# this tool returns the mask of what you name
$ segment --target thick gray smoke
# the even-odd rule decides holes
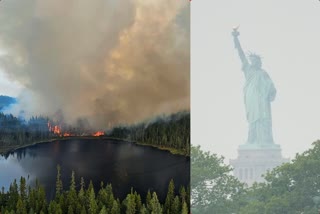
[[[60,109],[63,113],[65,119],[71,122],[80,117],[87,117],[98,127],[102,128],[119,123],[129,123],[151,117],[157,114],[167,113],[190,108],[190,8],[189,1],[155,0],[71,0],[67,1],[59,0],[42,1],[38,0],[10,0],[0,2],[0,47],[6,54],[0,57],[0,66],[10,77],[26,88],[22,95],[24,101],[15,109],[23,109],[29,114],[39,114],[52,115]]]

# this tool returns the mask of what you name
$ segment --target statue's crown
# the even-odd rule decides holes
[[[248,52],[247,55],[250,59],[252,57],[253,58],[257,58],[261,60],[262,57],[261,56],[257,54],[252,52]]]

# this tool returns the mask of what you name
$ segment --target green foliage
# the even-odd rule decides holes
[[[93,188],[91,188],[87,191],[89,191],[89,206],[88,213],[91,214],[96,214],[98,210],[97,201],[96,203],[95,197],[95,193]]]
[[[23,203],[26,203],[27,189],[26,183],[26,179],[23,177],[21,177],[20,180],[20,184],[19,188],[20,192],[20,196]]]
[[[100,214],[107,214],[108,213],[106,208],[107,207],[103,206],[99,213]]]
[[[197,147],[191,146],[191,174],[192,204],[192,214],[201,214],[222,213],[226,214],[233,213],[237,213],[241,206],[241,196],[245,193],[244,185],[229,173],[233,170],[228,166],[225,165],[222,158],[208,152],[203,152],[200,148],[200,146]]]
[[[134,194],[133,196],[132,192],[129,194],[128,194],[124,202],[126,209],[126,214],[135,214],[136,210],[136,206]]]
[[[61,169],[60,165],[57,165],[57,171],[56,186],[56,197],[58,200],[62,192],[63,188],[63,187],[61,179]]]
[[[78,202],[83,205],[84,205],[86,201],[85,188],[85,184],[84,179],[85,178],[81,177],[80,185],[80,189],[78,195]]]
[[[91,180],[86,190],[85,187],[85,183],[83,178],[81,178],[79,192],[76,188],[75,173],[71,173],[70,185],[67,191],[62,188],[61,175],[61,170],[60,166],[57,166],[57,177],[56,188],[59,192],[54,199],[47,203],[45,191],[37,180],[34,188],[26,185],[26,180],[22,177],[20,180],[20,184],[18,185],[15,179],[6,193],[3,188],[0,194],[0,213],[33,214],[39,213],[48,214],[73,214],[77,213],[82,214],[163,214],[162,204],[159,201],[156,193],[154,191],[152,194],[148,191],[145,204],[143,203],[140,195],[132,189],[125,199],[121,203],[119,199],[115,199],[111,184],[107,184],[107,186],[101,183],[100,188],[96,196],[92,181]],[[170,210],[166,213],[175,214],[180,214],[188,210],[187,203],[183,200],[187,197],[183,187],[179,188],[182,194],[175,195],[174,190],[174,184],[172,179],[168,186],[168,194],[166,198],[166,203]]]
[[[255,214],[259,213],[266,214],[314,214],[319,213],[320,209],[320,141],[313,143],[313,148],[296,155],[295,159],[276,168],[266,174],[265,177],[266,182],[262,183],[256,183],[246,189],[240,182],[230,175],[231,168],[223,164],[223,159],[209,153],[201,151],[200,146],[191,148],[191,164],[192,210],[193,214],[221,213],[226,214],[236,213],[239,214]],[[182,213],[186,213],[185,211],[184,204],[182,204]],[[185,197],[183,191],[180,191],[180,197]]]
[[[50,202],[48,209],[48,214],[62,214],[62,211],[60,206],[57,202],[53,200],[53,201]]]
[[[162,208],[157,196],[158,195],[154,192],[153,191],[151,202],[151,214],[162,214]]]
[[[320,180],[320,141],[313,143],[313,148],[306,151],[301,154],[297,154],[295,158],[292,162],[281,165],[270,172],[265,176],[266,183],[256,184],[250,188],[248,192],[245,196],[246,204],[241,209],[241,213],[245,214],[250,213],[254,213],[258,210],[261,212],[268,214],[284,214],[317,213],[320,206]]]
[[[120,202],[115,200],[114,201],[112,205],[112,207],[110,213],[112,214],[116,214],[120,213]]]
[[[144,204],[143,204],[141,208],[139,213],[142,214],[148,214],[148,212]]]
[[[148,212],[151,212],[151,202],[152,196],[150,190],[148,190],[146,198],[146,208]]]
[[[50,139],[54,134],[50,132],[48,128],[48,123],[49,119],[44,117],[31,117],[27,122],[14,116],[10,114],[8,115],[0,113],[0,152],[4,153],[5,152],[17,147],[30,144],[36,141],[40,141]]]
[[[23,199],[19,198],[16,206],[16,214],[27,214],[27,210],[25,204],[22,200]]]
[[[178,196],[177,195],[174,199],[174,200],[171,206],[171,212],[168,213],[175,214],[180,214],[181,207],[180,206],[180,200]],[[183,201],[184,203],[186,202],[184,201]]]
[[[68,210],[68,214],[74,214],[74,213],[73,209],[71,205],[69,205]]]
[[[186,202],[183,202],[181,214],[188,214],[187,202],[186,204]]]
[[[114,197],[111,184],[108,184],[105,188],[102,181],[101,183],[101,187],[98,193],[97,199],[98,203],[99,210],[100,208],[101,210],[104,205],[107,212],[110,212],[111,210],[113,205],[114,199],[115,201]]]
[[[143,144],[154,145],[158,147],[169,148],[175,149],[181,153],[185,155],[190,155],[190,112],[180,112],[166,116],[159,117],[155,119],[129,126],[123,126],[115,127],[108,136],[118,138],[125,139],[141,143]]]
[[[17,203],[19,199],[18,186],[16,180],[16,178],[13,183],[10,185],[9,190],[9,195],[7,205],[8,203],[8,210],[15,210],[16,206]]]
[[[67,204],[69,204],[68,210],[72,210],[69,212],[76,210],[77,210],[77,193],[75,188],[76,186],[74,171],[72,171],[71,177],[70,186],[69,190],[67,194]]]
[[[175,189],[173,180],[171,180],[168,187],[168,190],[164,206],[164,213],[167,214],[173,213],[172,211],[172,207],[174,200],[174,191]]]

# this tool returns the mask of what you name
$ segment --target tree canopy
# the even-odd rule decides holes
[[[246,214],[253,213],[258,209],[260,213],[273,214],[313,214],[319,212],[320,204],[320,141],[313,142],[313,148],[310,149],[300,154],[297,154],[293,160],[278,167],[266,174],[265,178],[266,182],[264,183],[256,184],[250,188],[245,197],[247,204],[242,208],[240,213]]]
[[[265,175],[265,182],[259,183],[254,183],[251,187],[247,187],[230,174],[231,168],[223,163],[223,158],[217,156],[208,152],[204,152],[198,147],[191,146],[191,164],[192,212],[194,214],[200,213],[249,214],[254,214],[258,213],[265,214],[316,214],[320,212],[320,141],[316,141],[310,149],[296,156],[291,162],[285,163],[272,170]]]
[[[224,159],[223,158],[209,152],[205,152],[200,149],[200,146],[191,146],[191,205],[193,214],[202,214],[223,213],[228,214],[239,210],[241,203],[241,196],[245,192],[244,185],[233,176],[231,174],[231,167],[224,164]]]
[[[60,166],[57,167],[56,188],[56,194],[54,199],[47,201],[46,193],[43,187],[37,181],[35,187],[26,186],[26,179],[21,176],[20,183],[15,179],[6,193],[3,188],[0,192],[0,213],[10,213],[25,214],[32,213],[55,214],[73,214],[77,213],[82,214],[153,214],[187,214],[189,210],[188,201],[190,199],[182,186],[179,195],[174,193],[174,182],[172,179],[168,186],[167,198],[165,204],[160,202],[156,192],[148,192],[145,202],[141,198],[140,194],[132,189],[122,201],[114,196],[111,183],[105,186],[102,181],[99,189],[96,193],[91,180],[86,188],[84,179],[81,178],[79,191],[77,188],[77,183],[75,179],[75,173],[71,172],[70,186],[64,189],[61,180],[61,171]]]

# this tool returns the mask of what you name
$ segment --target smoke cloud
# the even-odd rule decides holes
[[[189,1],[153,0],[96,0],[92,1],[84,0],[52,0],[48,1],[34,0],[12,0],[0,2],[0,49],[6,53],[0,56],[0,66],[13,81],[18,81],[25,89],[21,96],[28,101],[15,107],[15,111],[22,109],[31,115],[53,115],[59,110],[63,112],[65,119],[71,122],[81,117],[89,118],[93,125],[103,128],[120,123],[132,123],[158,114],[173,112],[190,108],[190,8]]]

